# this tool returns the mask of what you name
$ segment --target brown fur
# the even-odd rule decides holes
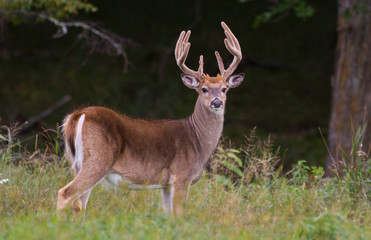
[[[82,131],[87,133],[83,135],[84,149],[88,149],[91,139],[85,136],[90,135],[88,125],[96,130],[94,134],[98,133],[98,138],[101,137],[101,142],[106,151],[109,151],[115,160],[111,163],[112,167],[112,171],[125,175],[130,181],[136,184],[167,184],[170,176],[166,172],[162,179],[158,179],[159,173],[164,169],[170,169],[170,165],[174,162],[176,156],[183,154],[196,156],[196,147],[194,143],[195,137],[185,120],[174,121],[168,120],[148,121],[137,119],[133,119],[115,112],[109,109],[101,107],[89,107],[76,112],[72,116],[72,120],[75,115],[85,114],[85,123]],[[96,150],[90,149],[83,155],[92,155]],[[88,159],[83,160],[88,161]]]
[[[207,73],[205,77],[205,78],[202,79],[201,84],[202,85],[206,83],[217,84],[224,83],[222,84],[227,85],[225,80],[222,78],[220,74],[216,74],[218,75],[215,77],[210,77]]]
[[[74,156],[75,155],[74,144],[78,120],[84,113],[85,119],[82,130],[82,136],[84,155],[82,169],[73,182],[61,189],[58,203],[68,203],[83,192],[89,189],[108,173],[119,173],[134,184],[143,185],[162,185],[166,187],[169,183],[182,189],[187,185],[195,183],[200,177],[208,159],[217,144],[221,134],[223,122],[223,116],[216,116],[203,107],[199,98],[196,105],[195,113],[185,120],[166,120],[148,121],[130,118],[103,107],[88,107],[72,113],[64,127],[64,134]],[[175,177],[175,182],[171,183],[171,176]]]

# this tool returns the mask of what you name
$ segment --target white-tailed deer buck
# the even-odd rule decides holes
[[[103,107],[89,107],[78,110],[65,118],[63,128],[66,150],[76,177],[58,192],[57,210],[61,210],[67,207],[71,202],[75,213],[85,209],[92,188],[103,179],[115,185],[123,185],[135,189],[162,189],[162,205],[165,212],[182,213],[183,203],[187,198],[189,186],[197,182],[200,178],[207,162],[216,147],[222,132],[227,90],[241,84],[245,74],[232,75],[242,58],[239,42],[226,24],[221,22],[226,35],[225,46],[234,57],[230,65],[226,70],[218,51],[215,52],[220,72],[215,78],[203,73],[203,55],[200,56],[198,72],[188,68],[185,63],[190,47],[189,39],[191,32],[182,32],[177,42],[175,50],[175,56],[177,64],[182,71],[181,78],[186,86],[198,92],[198,98],[193,113],[188,118],[180,120],[164,120],[148,121],[130,118]]]

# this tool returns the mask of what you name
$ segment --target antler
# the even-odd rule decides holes
[[[185,65],[185,61],[188,55],[190,47],[191,44],[188,41],[191,33],[190,29],[186,34],[185,31],[182,31],[176,44],[175,53],[175,57],[177,64],[179,67],[183,72],[192,76],[199,80],[203,79],[206,76],[203,72],[203,57],[201,54],[199,62],[199,67],[197,72],[190,69]]]
[[[228,50],[234,57],[232,62],[229,67],[225,71],[223,61],[218,51],[215,51],[215,53],[217,60],[221,76],[226,80],[229,76],[231,76],[237,67],[242,58],[242,54],[240,46],[238,41],[228,26],[223,22],[220,23],[225,31],[225,34],[227,38],[224,40],[225,45]]]

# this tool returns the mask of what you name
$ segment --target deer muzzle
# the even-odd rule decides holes
[[[219,98],[215,98],[211,101],[210,105],[211,109],[216,109],[214,110],[222,108],[223,104],[223,103]]]

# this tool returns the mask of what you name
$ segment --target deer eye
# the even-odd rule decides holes
[[[202,88],[202,92],[205,93],[209,92],[208,91],[208,89],[206,88]]]
[[[222,88],[222,92],[225,93],[227,89],[228,88],[223,87],[225,88]]]

